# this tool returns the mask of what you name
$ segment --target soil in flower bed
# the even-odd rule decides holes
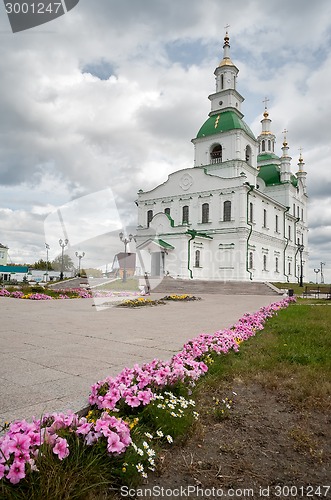
[[[191,485],[206,488],[221,488],[225,491],[231,488],[238,489],[251,488],[255,491],[254,498],[259,498],[259,487],[270,487],[270,498],[278,498],[272,494],[276,485],[297,487],[311,485],[315,487],[330,484],[330,473],[329,466],[331,459],[330,426],[330,412],[318,409],[307,411],[301,411],[286,402],[286,395],[253,382],[246,383],[241,380],[236,380],[231,385],[220,387],[220,393],[226,394],[234,390],[237,394],[234,405],[225,419],[217,419],[214,413],[203,409],[214,407],[212,397],[207,394],[199,400],[200,419],[194,432],[183,446],[177,446],[164,453],[160,462],[158,475],[150,476],[147,487],[158,485],[168,489]],[[323,498],[331,498],[331,491]]]

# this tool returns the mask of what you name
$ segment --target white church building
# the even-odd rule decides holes
[[[225,33],[223,58],[214,73],[216,78],[216,91],[208,97],[211,102],[211,112],[194,139],[194,167],[173,172],[164,183],[149,191],[140,190],[136,204],[138,208],[138,224],[136,236],[137,255],[141,273],[147,273],[152,276],[170,276],[191,279],[255,281],[294,282],[307,275],[307,207],[306,174],[301,153],[295,175],[291,170],[291,159],[285,134],[280,157],[275,152],[276,137],[271,130],[271,121],[266,105],[263,115],[260,135],[256,138],[244,120],[241,105],[244,99],[237,90],[238,69],[230,59],[229,33]]]

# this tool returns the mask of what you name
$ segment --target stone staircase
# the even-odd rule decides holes
[[[275,296],[280,295],[284,292],[278,292],[265,283],[255,282],[219,281],[195,280],[176,279],[169,277],[165,277],[157,287],[153,288],[153,278],[150,279],[152,288],[152,292],[166,294],[181,294],[185,293],[192,294],[210,294],[233,295],[266,295]]]

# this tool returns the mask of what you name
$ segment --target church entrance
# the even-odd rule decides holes
[[[152,252],[151,255],[151,275],[154,276],[160,276],[161,274],[161,252]]]

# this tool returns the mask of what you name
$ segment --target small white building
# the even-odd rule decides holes
[[[216,91],[208,97],[211,102],[211,112],[193,140],[195,150],[194,167],[180,170],[169,175],[167,181],[148,192],[140,190],[138,194],[137,262],[141,272],[147,272],[153,276],[170,275],[174,277],[219,280],[292,282],[306,276],[307,252],[307,207],[306,174],[303,160],[300,154],[296,175],[291,172],[291,159],[286,136],[284,136],[281,156],[275,153],[275,136],[271,130],[271,121],[266,107],[261,122],[262,126],[260,135],[256,138],[244,120],[241,105],[244,99],[237,90],[238,69],[230,59],[229,38],[227,32],[224,39],[224,56],[214,73],[216,77]]]
[[[5,266],[7,265],[8,255],[8,247],[7,247],[0,243],[0,265]]]

